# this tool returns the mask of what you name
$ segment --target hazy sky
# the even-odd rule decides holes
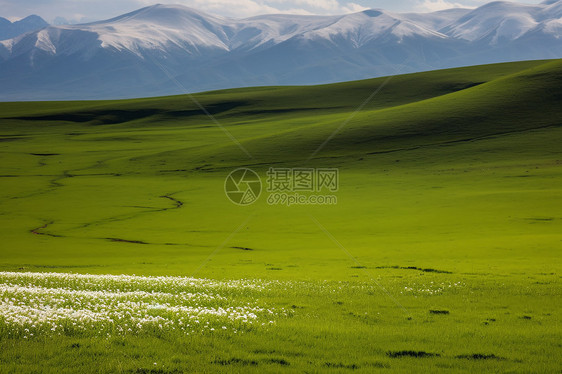
[[[97,20],[110,18],[142,7],[159,3],[181,4],[223,16],[244,17],[269,13],[324,14],[339,14],[359,11],[369,8],[379,8],[399,12],[425,12],[457,7],[473,8],[488,2],[479,0],[168,0],[32,0],[0,0],[0,15],[13,21],[31,14],[36,14],[51,22],[57,17],[62,17],[72,22]],[[538,3],[542,0],[519,0],[524,3]]]

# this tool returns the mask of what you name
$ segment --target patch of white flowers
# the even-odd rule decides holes
[[[405,286],[404,289],[399,294],[411,294],[415,296],[420,295],[437,295],[447,291],[457,290],[466,286],[466,284],[462,282],[443,282],[439,283],[431,281],[432,282],[420,284],[414,283],[409,286]]]
[[[0,335],[16,336],[26,338],[47,334],[92,334],[106,336],[125,334],[158,333],[165,331],[175,331],[185,334],[225,331],[238,334],[256,326],[272,324],[276,317],[288,315],[287,311],[258,305],[256,296],[265,290],[266,283],[252,280],[219,281],[178,277],[155,277],[66,274],[62,273],[0,272]]]

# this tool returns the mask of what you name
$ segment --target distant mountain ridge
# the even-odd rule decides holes
[[[12,22],[7,19],[0,17],[0,40],[5,40],[13,38],[25,33],[35,31],[43,28],[49,25],[45,20],[40,17],[35,15],[31,15],[18,21]]]
[[[92,99],[152,96],[183,93],[183,87],[191,92],[243,86],[326,83],[450,67],[520,60],[562,58],[562,0],[549,0],[537,5],[526,5],[502,1],[489,3],[476,9],[454,9],[424,14],[407,13],[399,14],[376,9],[340,16],[265,15],[244,19],[223,18],[178,5],[157,5],[148,7],[105,21],[79,25],[51,26],[0,42],[0,100],[71,99]]]

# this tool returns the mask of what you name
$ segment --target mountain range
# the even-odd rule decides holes
[[[266,15],[243,19],[224,18],[179,5],[154,5],[108,20],[78,25],[48,26],[0,42],[0,100],[40,100],[101,99],[155,96],[245,86],[318,84],[461,66],[532,59],[553,59],[562,57],[562,0],[548,0],[540,4],[532,5],[501,1],[489,3],[475,9],[454,9],[430,13],[393,13],[378,9],[337,16]]]
[[[5,40],[13,38],[26,33],[34,31],[39,30],[49,25],[45,20],[40,17],[35,15],[31,15],[22,19],[18,21],[12,22],[5,18],[0,17],[0,40]]]

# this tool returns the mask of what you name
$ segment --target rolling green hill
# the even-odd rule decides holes
[[[229,279],[249,278],[298,282],[292,291],[283,286],[263,298],[272,304],[295,309],[295,318],[280,322],[273,342],[260,332],[249,333],[240,347],[232,349],[227,338],[214,341],[216,353],[202,352],[188,363],[199,370],[279,370],[279,359],[290,363],[287,368],[300,372],[312,362],[316,370],[412,370],[423,366],[426,370],[552,372],[560,363],[555,353],[559,348],[560,249],[562,244],[562,59],[487,65],[312,87],[270,87],[228,90],[178,96],[117,101],[81,102],[0,103],[0,196],[1,270],[189,276]],[[265,186],[269,167],[340,169],[336,205],[268,205],[266,190],[255,204],[243,207],[232,204],[224,193],[225,177],[238,167],[248,167],[259,174]],[[176,340],[150,341],[126,340],[167,362],[170,371],[188,364],[166,356]],[[2,349],[6,356],[28,346],[24,360],[32,360],[42,342],[9,341]],[[352,288],[349,294],[330,296],[331,290],[310,291],[326,280]],[[267,361],[258,350],[272,350],[277,361]],[[126,362],[132,371],[146,364],[141,359]],[[434,357],[420,358],[408,351],[436,353]],[[58,341],[60,350],[73,342],[72,337]],[[443,309],[452,315],[428,315],[428,311]],[[188,344],[211,344],[203,336]],[[106,343],[82,341],[100,349]],[[216,361],[200,358],[215,353]],[[130,344],[119,353],[129,355]],[[107,352],[106,360],[119,360]],[[295,345],[296,352],[281,348]],[[319,343],[322,350],[308,350]]]
[[[110,252],[104,262],[126,263],[130,270],[182,274],[189,273],[189,264],[201,261],[195,254],[217,246],[251,210],[259,216],[247,237],[234,238],[241,246],[262,248],[266,258],[275,253],[287,265],[286,252],[306,249],[304,256],[326,248],[315,239],[304,234],[310,230],[309,218],[297,207],[277,209],[261,201],[245,210],[232,205],[223,194],[223,180],[234,167],[249,166],[263,177],[270,166],[303,167],[339,167],[341,175],[340,198],[344,202],[335,207],[307,207],[306,212],[319,212],[336,233],[342,232],[369,262],[380,257],[381,239],[393,244],[394,252],[447,239],[466,247],[468,238],[478,240],[471,232],[482,225],[494,238],[486,247],[476,246],[485,252],[505,240],[510,241],[527,232],[548,232],[559,224],[554,202],[560,198],[555,177],[559,163],[562,62],[558,60],[489,65],[314,87],[282,87],[230,90],[199,94],[192,97],[215,117],[217,125],[187,96],[107,102],[1,103],[3,213],[10,217],[8,234],[11,240],[5,251],[4,264],[54,265],[63,259],[67,266],[85,264],[101,250]],[[152,257],[165,252],[160,269],[138,265],[138,248],[105,240],[114,237],[154,244],[155,248],[142,247]],[[538,189],[545,191],[536,198],[546,202],[520,209],[528,194]],[[27,256],[37,245],[61,248],[44,256]],[[49,222],[45,231],[61,237],[33,236],[29,231]],[[170,195],[186,204],[176,211],[172,202],[159,196]],[[435,230],[442,223],[441,232],[422,230],[413,222],[425,222]],[[534,217],[554,218],[538,226],[528,226]],[[225,134],[224,128],[251,154],[250,158]],[[310,157],[335,131],[335,135],[314,157]],[[450,245],[433,244],[435,255]],[[557,241],[559,237],[550,234],[536,239]],[[488,203],[495,215],[481,215]],[[165,242],[188,245],[184,247],[163,246]],[[501,203],[485,201],[485,194]],[[290,271],[289,277],[299,277],[300,272]],[[415,210],[410,200],[415,199],[420,208]],[[399,226],[410,233],[400,236]],[[259,269],[260,277],[270,274]],[[466,255],[459,249],[452,254]],[[223,256],[240,256],[235,252]],[[453,216],[461,222],[451,222]]]

